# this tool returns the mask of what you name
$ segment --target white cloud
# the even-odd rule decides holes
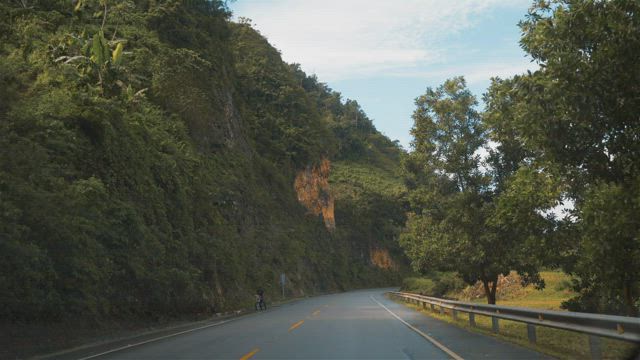
[[[306,72],[315,73],[325,81],[331,81],[368,76],[380,72],[395,72],[399,69],[415,69],[425,65],[441,62],[446,59],[448,46],[447,37],[471,29],[481,16],[496,7],[516,6],[525,7],[531,0],[398,0],[394,1],[370,0],[298,0],[258,1],[240,0],[235,6],[238,16],[251,18],[255,26],[282,54],[285,61],[299,63]]]
[[[493,77],[508,78],[514,75],[524,73],[528,70],[534,70],[539,66],[533,63],[523,61],[522,63],[514,64],[486,64],[472,69],[464,70],[463,71],[468,82],[473,83],[485,81]]]
[[[390,71],[387,75],[399,77],[405,77],[431,79],[443,79],[459,75],[464,76],[468,84],[484,83],[493,77],[508,78],[514,75],[525,73],[528,70],[536,70],[539,66],[535,63],[531,63],[527,58],[523,58],[518,61],[504,62],[478,63],[463,65],[441,67],[436,70],[429,70],[398,68]]]
[[[406,69],[400,68],[389,71],[388,75],[399,77],[405,77],[431,79],[463,75],[469,84],[486,81],[494,77],[507,78],[517,74],[525,73],[528,69],[532,71],[538,68],[538,65],[523,58],[522,61],[517,62],[493,63],[478,63],[474,64],[440,67],[436,70]]]

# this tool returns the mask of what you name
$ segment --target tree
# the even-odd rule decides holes
[[[640,23],[638,19],[640,4],[636,1],[557,0],[537,2],[521,25],[523,31],[522,46],[541,67],[537,71],[510,79],[507,85],[495,81],[491,89],[502,92],[501,99],[508,99],[509,116],[502,117],[500,127],[512,131],[512,136],[545,169],[557,169],[558,179],[567,184],[566,195],[575,202],[574,215],[566,226],[572,227],[578,238],[573,251],[576,255],[564,268],[579,278],[577,289],[582,295],[573,304],[584,304],[573,309],[615,311],[624,305],[628,314],[636,314],[640,295],[640,255],[640,224],[637,220],[640,206],[637,200],[640,195],[640,114],[640,68],[636,65],[640,52]],[[607,299],[594,302],[594,298]]]
[[[481,280],[489,304],[495,304],[498,276],[515,270],[524,275],[524,281],[544,286],[537,270],[541,263],[531,252],[547,223],[542,215],[533,210],[548,205],[548,197],[536,195],[540,184],[548,180],[530,171],[520,170],[520,160],[512,161],[512,166],[507,166],[511,158],[518,158],[518,154],[509,151],[503,146],[491,152],[490,161],[494,165],[491,171],[484,170],[480,152],[486,144],[488,134],[482,123],[482,115],[474,109],[478,103],[466,87],[464,79],[459,77],[447,81],[435,90],[430,88],[416,100],[417,109],[414,113],[413,150],[405,162],[411,211],[401,242],[416,269],[423,271],[434,270],[457,271],[467,283],[473,284]],[[523,208],[518,200],[518,191],[526,191],[535,207]],[[519,227],[513,225],[525,222]]]
[[[562,261],[562,257],[571,251],[571,244],[565,239],[558,236],[556,215],[551,209],[562,203],[562,192],[567,189],[560,180],[558,169],[538,160],[536,152],[524,147],[516,130],[511,122],[517,109],[514,105],[513,89],[515,81],[494,78],[490,87],[484,97],[486,108],[483,114],[483,123],[486,129],[491,146],[488,151],[487,167],[492,183],[492,189],[496,205],[495,212],[490,220],[494,231],[501,234],[505,240],[518,238],[524,245],[526,261],[520,263],[532,263],[557,267]],[[532,272],[526,271],[526,266],[521,268],[525,275],[525,282],[533,282],[541,285],[543,280],[538,278],[536,270]],[[528,266],[531,270],[537,267]]]

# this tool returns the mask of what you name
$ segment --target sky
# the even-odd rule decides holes
[[[254,27],[281,53],[287,63],[299,63],[307,74],[316,74],[319,80],[347,98],[356,100],[371,119],[378,130],[408,149],[411,141],[412,114],[415,107],[414,100],[429,87],[435,88],[451,77],[464,76],[470,89],[477,97],[482,109],[482,95],[489,85],[491,76],[507,77],[538,68],[519,46],[520,30],[517,25],[526,15],[532,0],[270,0],[237,0],[229,4],[235,18],[242,17],[251,19]]]

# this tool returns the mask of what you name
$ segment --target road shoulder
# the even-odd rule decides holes
[[[429,336],[433,338],[460,356],[465,359],[552,359],[552,357],[518,345],[506,342],[496,338],[473,332],[467,330],[434,318],[430,317],[404,305],[391,300],[384,296],[379,296],[375,298],[382,303],[390,310],[412,326],[420,330]]]
[[[297,298],[275,303],[263,311],[254,311],[250,309],[245,309],[233,311],[202,320],[170,325],[155,329],[149,330],[143,330],[132,334],[130,333],[120,336],[111,337],[105,340],[89,342],[85,344],[55,352],[35,356],[34,359],[54,359],[59,360],[84,359],[88,359],[98,354],[104,354],[139,345],[208,328],[220,325],[246,317],[259,315],[268,312],[272,311],[282,306],[292,304],[305,298]]]

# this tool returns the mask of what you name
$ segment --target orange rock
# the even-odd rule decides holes
[[[391,258],[387,249],[372,248],[370,251],[370,259],[372,264],[380,268],[387,269],[396,269],[396,265]]]
[[[295,178],[294,187],[298,197],[298,201],[306,207],[312,215],[322,216],[326,227],[330,231],[335,230],[334,199],[330,191],[329,183],[330,163],[329,159],[323,158],[319,164],[309,166],[304,170],[299,172]]]

